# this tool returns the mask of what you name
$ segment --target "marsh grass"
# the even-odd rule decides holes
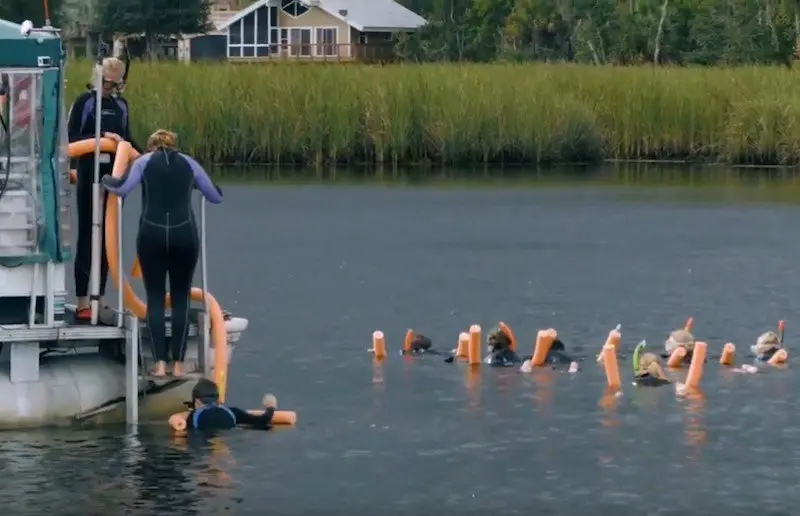
[[[672,159],[756,164],[799,165],[800,157],[800,72],[781,68],[630,68],[537,64],[443,64],[376,66],[328,64],[274,64],[262,65],[147,63],[135,62],[125,94],[131,104],[131,118],[138,141],[157,128],[170,128],[179,134],[182,148],[203,160],[224,163],[374,163],[397,164],[428,162],[447,164],[488,163],[519,164],[596,161],[603,159]],[[92,65],[86,61],[68,63],[68,100],[84,89]]]

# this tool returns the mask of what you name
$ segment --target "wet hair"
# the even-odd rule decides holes
[[[415,334],[414,337],[410,343],[410,347],[412,351],[426,351],[432,349],[432,340],[424,335],[419,334]]]
[[[219,391],[216,383],[210,380],[203,378],[198,381],[192,391],[192,400],[198,400],[204,403],[216,403],[219,398]]]
[[[163,148],[167,148],[171,149],[175,148],[177,140],[177,135],[173,132],[164,129],[160,129],[150,135],[147,141],[147,150],[151,152]]]
[[[647,374],[660,379],[666,379],[666,376],[657,357],[654,353],[643,353],[639,359],[638,368],[636,372],[637,375],[642,375]]]
[[[760,354],[775,350],[781,347],[780,337],[774,331],[768,331],[758,337],[755,347],[755,351]]]
[[[496,352],[509,349],[511,348],[511,338],[498,326],[488,333],[486,341],[488,347],[491,352]]]

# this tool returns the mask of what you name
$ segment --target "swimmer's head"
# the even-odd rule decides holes
[[[219,391],[216,383],[210,380],[203,378],[198,381],[192,391],[192,398],[191,407],[196,408],[201,406],[218,402],[219,398]]]
[[[153,152],[160,149],[173,149],[176,147],[177,139],[177,135],[173,132],[164,129],[160,129],[150,135],[147,141],[147,148],[148,152]]]
[[[488,352],[493,353],[509,349],[511,348],[511,339],[501,327],[495,326],[487,335],[487,340],[486,338]]]
[[[424,335],[418,334],[414,334],[414,336],[410,343],[410,347],[412,352],[424,352],[430,350],[432,347],[432,340]]]
[[[774,331],[768,331],[759,336],[755,345],[750,348],[757,355],[768,352],[781,347],[780,338]]]
[[[656,355],[652,353],[644,353],[639,358],[639,366],[636,372],[637,376],[640,375],[648,374],[653,377],[666,380],[667,378],[665,373]]]
[[[665,350],[668,355],[672,353],[677,347],[684,347],[689,355],[692,351],[694,346],[694,338],[692,334],[684,329],[679,329],[670,333],[665,342]]]
[[[125,71],[125,64],[119,59],[115,57],[104,58],[102,64],[102,90],[103,94],[108,95],[119,92],[122,88]]]

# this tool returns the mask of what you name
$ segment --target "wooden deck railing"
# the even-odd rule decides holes
[[[305,61],[348,61],[375,62],[390,61],[396,59],[392,43],[370,44],[340,44],[316,43],[314,44],[278,44],[267,47],[243,47],[242,50],[245,56],[231,55],[231,60],[238,61],[265,61],[282,60]]]

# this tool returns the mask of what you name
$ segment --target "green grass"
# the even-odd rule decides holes
[[[376,66],[329,64],[283,64],[259,65],[148,63],[133,64],[125,94],[131,105],[131,120],[139,142],[158,127],[177,131],[182,149],[209,163],[315,163],[334,162],[404,164],[426,162],[447,164],[584,162],[605,159],[674,159],[755,164],[800,165],[800,72],[777,67],[715,68],[594,67],[577,65],[517,64],[443,64]],[[83,90],[90,74],[90,62],[68,63],[68,100]]]

